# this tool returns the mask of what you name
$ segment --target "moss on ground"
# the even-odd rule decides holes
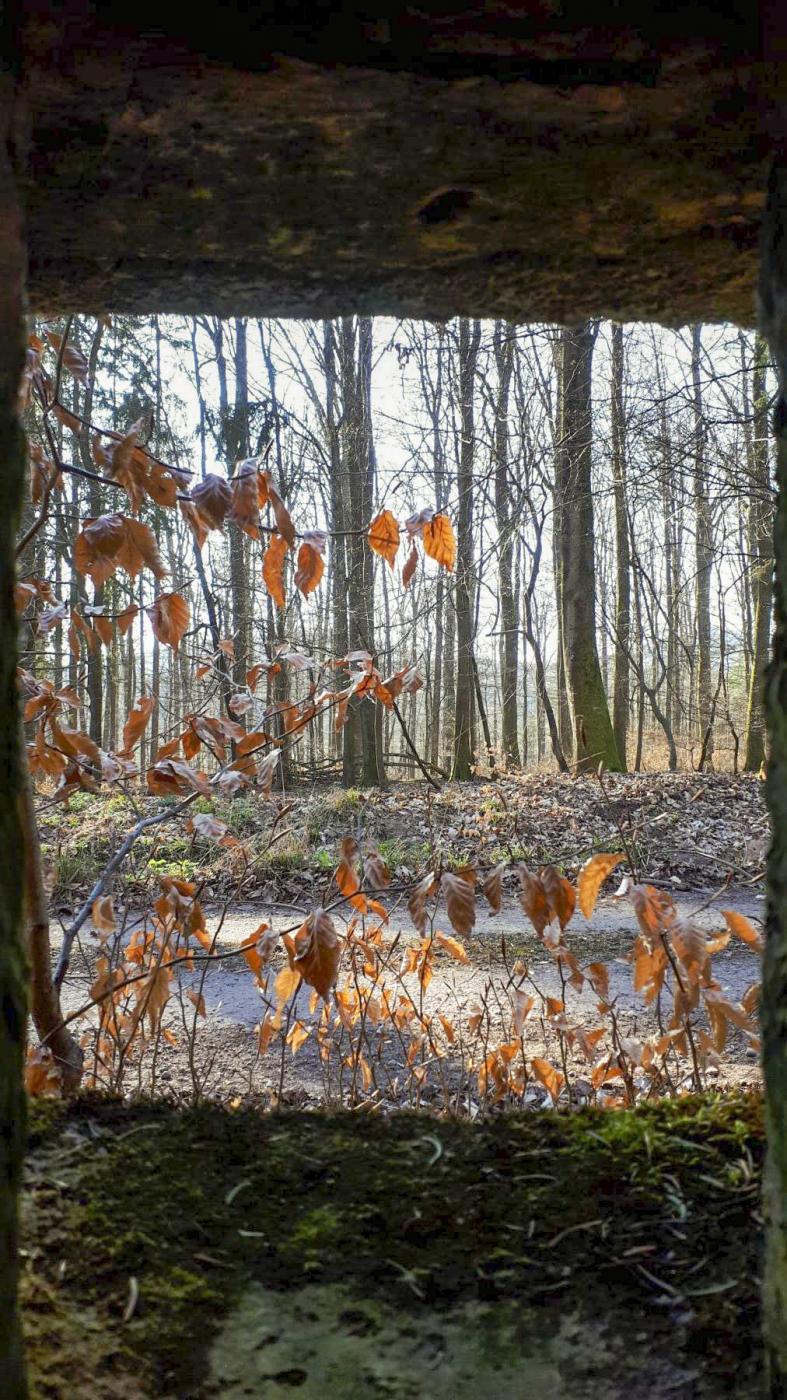
[[[761,1111],[757,1098],[689,1099],[627,1111],[507,1116],[472,1124],[402,1114],[386,1120],[355,1114],[266,1115],[207,1104],[194,1110],[85,1097],[69,1106],[33,1110],[25,1211],[25,1314],[35,1395],[44,1397],[263,1395],[444,1396],[648,1396],[754,1396],[760,1379],[759,1322]]]

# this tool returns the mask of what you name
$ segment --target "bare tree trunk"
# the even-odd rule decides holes
[[[614,324],[611,329],[611,416],[613,488],[615,513],[616,569],[615,632],[614,636],[613,727],[620,763],[625,770],[630,697],[630,675],[628,654],[630,639],[630,559],[628,515],[626,493],[626,430],[623,388],[624,378],[624,343],[622,326]]]
[[[26,1133],[26,1107],[23,1083],[23,1064],[27,1009],[21,882],[23,851],[19,808],[21,771],[17,693],[17,627],[14,600],[16,530],[19,521],[27,452],[17,416],[17,393],[24,357],[23,295],[26,259],[21,235],[22,216],[10,154],[14,148],[11,125],[14,97],[14,76],[8,67],[0,75],[0,215],[3,231],[0,243],[0,520],[0,772],[0,841],[3,853],[0,878],[0,1122],[0,1366],[5,1400],[25,1400],[27,1392],[17,1301],[18,1259],[18,1193],[21,1181]]]
[[[748,543],[750,563],[750,588],[754,616],[751,676],[745,735],[744,768],[748,771],[758,771],[765,759],[765,725],[762,701],[762,684],[769,653],[772,604],[773,546],[772,540],[773,512],[771,501],[766,373],[768,353],[767,344],[758,336],[755,342],[755,359],[752,378],[752,423],[749,490],[750,494]]]
[[[713,556],[713,534],[711,508],[709,499],[705,457],[705,424],[703,414],[701,371],[701,323],[692,326],[691,357],[694,415],[694,497],[696,538],[695,547],[695,593],[697,649],[696,698],[698,735],[703,742],[711,720],[711,704],[712,698],[710,597]],[[712,733],[705,747],[706,762],[712,767],[713,746]]]
[[[88,365],[82,410],[85,422],[78,436],[79,452],[82,466],[86,471],[95,472],[96,468],[91,454],[89,421],[92,417],[98,358],[105,324],[97,320],[88,355]],[[103,737],[103,707],[104,693],[102,648],[98,645],[88,649],[86,661],[86,687],[89,704],[89,735],[94,742],[100,745]],[[101,489],[99,483],[90,480],[88,495],[90,516],[97,517],[102,513]],[[105,604],[106,584],[94,584],[93,603],[98,608]]]
[[[476,367],[480,340],[480,322],[461,318],[459,322],[459,365],[460,441],[458,473],[457,564],[455,591],[457,654],[454,750],[452,776],[457,780],[468,780],[473,776],[475,760],[473,748],[473,655],[474,633],[473,540],[473,468],[475,445],[475,423],[474,400]]]
[[[495,321],[494,348],[497,371],[497,390],[494,425],[495,505],[499,539],[499,565],[500,611],[502,630],[502,672],[501,699],[502,721],[501,749],[505,763],[517,767],[520,763],[517,717],[518,687],[518,653],[519,631],[513,581],[514,537],[510,519],[510,505],[511,493],[508,466],[508,412],[514,357],[513,330],[504,321]]]
[[[596,328],[587,322],[576,330],[563,329],[555,349],[560,368],[555,494],[561,505],[562,523],[559,540],[559,568],[561,588],[564,663],[571,703],[575,760],[579,770],[595,769],[602,762],[610,770],[620,770],[620,762],[606,700],[596,644],[594,527],[591,474],[591,377]]]
[[[767,869],[768,911],[761,1008],[768,1150],[765,1179],[766,1251],[764,1290],[764,1316],[769,1398],[779,1400],[787,1393],[787,1014],[787,742],[787,160],[782,159],[773,166],[763,232],[763,263],[760,284],[761,314],[779,376],[779,396],[775,414],[777,491],[774,527],[775,588],[774,595],[775,628],[772,657],[766,673],[764,696],[770,749],[765,794],[771,817],[772,840]]]

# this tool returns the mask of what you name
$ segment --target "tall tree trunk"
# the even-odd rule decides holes
[[[78,436],[79,451],[82,467],[89,472],[97,472],[91,451],[89,422],[93,412],[93,399],[97,373],[98,356],[104,331],[104,323],[97,320],[88,355],[88,365],[82,410],[85,422]],[[103,652],[98,644],[88,649],[86,663],[86,687],[89,705],[89,736],[96,744],[101,745],[103,736],[103,703],[104,697]],[[95,518],[102,513],[102,491],[99,483],[91,480],[89,484],[88,496],[90,516]],[[105,606],[106,587],[104,583],[94,585],[93,605],[97,607]]]
[[[578,329],[564,329],[557,344],[560,389],[558,410],[555,494],[561,505],[562,526],[559,541],[559,569],[562,599],[564,664],[571,704],[575,760],[578,771],[593,770],[602,762],[608,769],[618,771],[621,767],[604,689],[596,641],[594,525],[591,472],[592,433],[591,424],[591,376],[596,327],[587,322]]]
[[[500,613],[502,629],[501,707],[502,711],[501,749],[505,763],[518,767],[520,762],[517,716],[518,698],[518,652],[519,630],[513,580],[514,538],[510,517],[511,492],[508,469],[509,402],[514,359],[514,331],[504,321],[496,321],[494,331],[494,349],[497,372],[497,393],[494,424],[495,502],[499,541],[499,563]]]
[[[616,567],[613,703],[613,729],[621,765],[625,770],[630,697],[630,670],[628,653],[630,641],[630,556],[626,480],[626,433],[623,386],[624,380],[624,343],[622,326],[614,324],[611,329],[611,411],[612,467],[615,515]]]
[[[761,1008],[768,1150],[765,1181],[766,1251],[764,1294],[765,1338],[771,1400],[781,1400],[787,1392],[787,158],[780,159],[773,167],[763,231],[760,301],[763,322],[779,377],[779,393],[775,416],[777,497],[774,524],[775,590],[774,595],[775,626],[772,657],[765,676],[764,699],[770,749],[765,793],[771,817],[772,839],[767,868],[768,911]]]
[[[701,323],[692,326],[691,361],[694,419],[694,465],[693,469],[695,526],[695,598],[697,646],[696,707],[698,737],[705,746],[706,761],[712,768],[713,734],[705,745],[705,737],[712,720],[711,712],[712,698],[710,598],[713,561],[713,535],[711,507],[708,494],[705,445],[706,428],[703,413],[701,373]]]
[[[232,669],[233,682],[237,691],[245,687],[245,678],[252,661],[249,648],[250,632],[249,579],[244,543],[247,536],[231,522],[228,527],[232,608],[232,619],[235,647]],[[234,371],[235,383],[234,404],[224,406],[224,434],[227,456],[226,469],[229,476],[232,472],[236,462],[250,456],[248,376],[247,325],[242,317],[234,321],[235,339]]]
[[[475,756],[473,749],[474,690],[473,673],[474,613],[473,566],[473,472],[475,441],[474,395],[477,359],[480,341],[480,322],[461,318],[459,322],[459,382],[460,434],[458,474],[457,560],[455,584],[457,657],[454,749],[452,776],[457,780],[469,780],[473,775]]]
[[[14,602],[15,536],[20,515],[25,469],[25,443],[17,415],[17,391],[24,358],[23,309],[25,256],[22,238],[22,216],[9,155],[14,148],[11,130],[15,77],[7,67],[0,75],[0,216],[3,232],[0,242],[0,554],[0,768],[0,842],[4,854],[0,872],[0,1178],[0,1368],[6,1400],[23,1400],[27,1393],[17,1303],[18,1255],[18,1200],[26,1132],[26,1109],[23,1085],[23,1064],[27,1009],[26,969],[23,944],[22,881],[23,854],[19,807],[21,774],[16,672],[17,656],[17,626]]]
[[[753,612],[753,643],[750,687],[745,736],[744,767],[746,771],[757,771],[765,760],[765,729],[762,699],[762,687],[770,643],[772,600],[773,547],[772,538],[773,519],[768,442],[768,419],[766,373],[768,354],[766,342],[758,336],[755,342],[755,356],[752,379],[752,421],[749,488],[750,493],[748,544],[750,564],[750,587]]]

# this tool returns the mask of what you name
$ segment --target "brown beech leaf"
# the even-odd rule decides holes
[[[326,1001],[335,983],[340,957],[340,941],[334,924],[329,914],[321,909],[312,912],[287,945],[290,967]]]
[[[321,580],[324,569],[324,561],[320,552],[313,543],[305,540],[301,543],[298,553],[296,569],[294,577],[295,586],[306,596],[317,588]]]
[[[192,988],[186,988],[187,994],[189,999],[195,1007],[198,1015],[206,1018],[206,1006],[204,994],[199,992]]]
[[[677,919],[670,925],[669,936],[673,951],[681,963],[690,982],[695,983],[706,980],[710,969],[710,956],[707,949],[706,932],[690,919]]]
[[[140,697],[127,717],[123,732],[123,748],[120,752],[124,755],[130,755],[139,740],[147,725],[155,707],[155,700],[151,697]]]
[[[265,797],[270,796],[274,777],[279,766],[282,751],[277,747],[261,759],[257,768],[257,785]]]
[[[76,347],[68,342],[62,352],[62,365],[81,383],[86,384],[89,366],[84,354]],[[62,344],[62,337],[54,331],[46,330],[45,334],[49,343],[55,352],[60,352]]]
[[[535,997],[517,988],[514,993],[513,1010],[513,1031],[516,1036],[521,1036],[524,1024],[535,1004]]]
[[[262,570],[262,578],[267,591],[279,608],[285,608],[285,598],[283,572],[284,560],[289,547],[286,539],[280,533],[272,535],[263,557]]]
[[[531,1062],[533,1073],[547,1090],[554,1104],[556,1104],[565,1081],[563,1074],[548,1062],[539,1058],[534,1058]]]
[[[367,898],[360,890],[360,882],[357,869],[358,843],[354,838],[350,837],[342,840],[341,853],[341,859],[334,875],[335,881],[343,896],[362,912],[366,911],[368,904]]]
[[[77,417],[58,403],[53,406],[52,412],[61,424],[75,434],[80,434],[82,431],[82,425]]]
[[[617,865],[626,858],[623,854],[598,854],[589,858],[580,870],[577,885],[579,904],[582,914],[587,918],[591,917],[603,882]]]
[[[78,572],[90,575],[97,587],[112,576],[118,567],[122,567],[131,577],[135,577],[144,566],[148,566],[157,578],[163,577],[167,572],[160,557],[154,536],[149,526],[140,521],[114,513],[87,520],[74,545],[74,561]]]
[[[147,476],[144,482],[145,489],[149,497],[157,504],[167,509],[176,506],[178,493],[178,481],[169,469],[156,462],[151,462]]]
[[[529,872],[525,866],[519,866],[520,890],[520,902],[527,917],[531,920],[538,935],[543,935],[544,930],[550,921],[551,915],[549,900],[540,879]]]
[[[170,645],[176,652],[188,627],[190,619],[190,609],[187,600],[177,593],[160,594],[153,603],[146,608],[155,637],[163,644]]]
[[[553,866],[548,866],[540,871],[540,879],[548,900],[551,918],[557,918],[562,930],[566,927],[574,912],[577,898],[576,892],[572,884]]]
[[[426,907],[426,899],[435,890],[435,879],[433,871],[424,876],[413,888],[408,895],[408,909],[416,929],[422,934],[424,934],[427,922]]]
[[[439,931],[435,931],[435,940],[442,947],[456,960],[464,964],[469,964],[469,958],[465,947],[456,939]]]
[[[192,530],[197,548],[201,552],[208,535],[209,531],[197,507],[189,501],[180,500],[178,504],[183,517]]]
[[[405,589],[408,589],[414,575],[418,561],[418,554],[415,544],[413,544],[409,555],[402,571],[402,582]]]
[[[390,883],[391,875],[387,865],[375,849],[370,849],[365,856],[364,865],[364,881],[371,888],[378,891],[387,887]]]
[[[454,532],[449,518],[445,514],[439,513],[424,525],[422,536],[423,544],[425,553],[448,571],[452,571],[455,565],[456,555],[456,542]]]
[[[400,529],[398,521],[389,510],[382,510],[375,518],[370,525],[367,537],[369,545],[373,552],[385,559],[392,569],[399,547],[400,541]]]
[[[105,895],[97,898],[93,903],[91,913],[93,927],[100,932],[110,933],[115,931],[116,923],[111,896]]]
[[[296,538],[295,529],[289,512],[272,484],[268,483],[268,499],[273,510],[276,526],[279,534],[283,536],[289,546],[294,549]]]
[[[637,885],[631,887],[628,893],[642,932],[651,939],[668,927],[674,917],[675,906],[671,896],[651,885]]]
[[[188,829],[209,840],[221,841],[227,836],[228,830],[227,824],[209,813],[198,813],[186,824]]]
[[[256,459],[251,459],[240,464],[230,483],[231,501],[229,514],[231,519],[246,533],[255,540],[259,538],[259,505],[258,468]]]
[[[93,627],[101,643],[105,646],[111,645],[113,634],[112,624],[108,618],[101,614],[93,613],[92,618]]]
[[[764,948],[764,941],[762,933],[743,915],[733,910],[728,909],[721,912],[731,932],[745,943],[761,952]]]
[[[194,790],[205,796],[210,796],[210,789],[204,773],[197,771],[184,761],[171,758],[157,763],[147,771],[147,781],[149,790],[158,795],[166,795],[171,792]]]
[[[593,989],[602,1000],[607,1001],[609,996],[609,972],[606,964],[599,962],[594,962],[589,964],[586,970],[587,975]]]
[[[226,479],[211,473],[192,487],[190,494],[192,504],[196,509],[204,527],[208,530],[221,530],[227,514],[231,507],[233,498],[231,485]]]
[[[116,621],[119,632],[123,637],[127,633],[139,612],[139,607],[136,605],[130,605],[117,615]]]
[[[500,912],[502,905],[502,882],[506,867],[506,863],[500,863],[487,875],[480,887],[494,913]]]
[[[475,923],[475,894],[473,880],[454,873],[447,872],[442,875],[441,887],[446,903],[446,907],[449,919],[454,929],[464,937],[471,932]]]

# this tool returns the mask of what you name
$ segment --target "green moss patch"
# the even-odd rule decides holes
[[[86,1097],[68,1107],[33,1113],[25,1213],[25,1305],[34,1393],[42,1397],[265,1395],[444,1396],[745,1396],[757,1394],[760,1363],[759,1321],[761,1110],[756,1098],[687,1099],[626,1112],[520,1115],[469,1124],[402,1114],[387,1120],[358,1115],[233,1113],[210,1103],[192,1111],[160,1103],[137,1105]]]

